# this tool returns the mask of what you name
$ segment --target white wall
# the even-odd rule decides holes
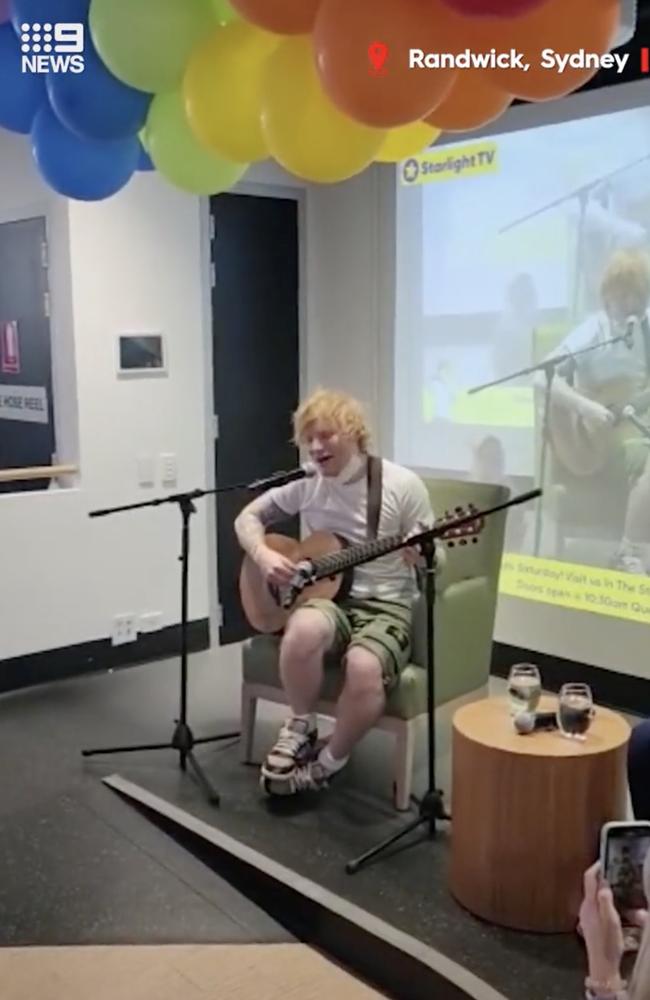
[[[0,496],[0,548],[4,570],[0,577],[0,659],[107,637],[115,614],[161,612],[161,626],[179,621],[179,576],[180,519],[176,505],[93,520],[87,516],[90,509],[138,501],[163,492],[158,475],[155,491],[137,486],[136,456],[175,453],[178,457],[178,490],[206,484],[205,303],[200,204],[150,175],[139,175],[115,198],[96,204],[70,203],[47,192],[32,167],[26,140],[3,133],[0,139],[2,219],[47,211],[49,225],[53,334],[65,349],[56,352],[65,362],[57,372],[56,403],[63,415],[62,435],[70,446],[58,453],[61,460],[78,460],[81,474],[74,488]],[[161,331],[166,335],[170,370],[168,378],[118,380],[115,373],[115,337],[118,332]],[[208,616],[207,508],[204,503],[192,520],[190,618]],[[78,455],[72,416],[78,408]]]
[[[390,259],[388,252],[394,241],[394,221],[391,215],[392,171],[377,166],[343,184],[310,188],[307,209],[307,267],[308,295],[307,380],[309,389],[319,385],[334,386],[357,396],[366,406],[373,429],[373,443],[379,451],[389,439],[386,429],[392,414],[384,366],[393,364],[390,344],[393,318],[392,305],[391,272],[386,270]]]
[[[52,296],[52,331],[58,360],[55,381],[60,461],[79,462],[80,475],[73,488],[0,495],[0,549],[7,572],[0,574],[0,660],[109,636],[114,614],[160,612],[163,626],[179,621],[179,516],[176,505],[92,520],[87,515],[92,509],[130,503],[163,493],[159,476],[154,491],[138,487],[136,457],[175,453],[178,457],[178,490],[211,484],[207,414],[211,412],[205,204],[176,190],[151,174],[139,175],[116,197],[93,205],[59,199],[42,184],[32,164],[26,139],[1,133],[0,220],[45,213],[49,228]],[[385,307],[384,255],[388,237],[386,172],[377,167],[343,185],[307,188],[270,164],[253,167],[239,190],[255,193],[288,194],[299,199],[303,218],[301,283],[303,390],[323,383],[348,389],[366,402],[381,448],[382,416],[391,413],[382,400],[380,367],[390,354],[382,349],[391,318]],[[163,331],[169,355],[169,378],[119,380],[115,374],[115,337],[118,332]],[[211,502],[202,501],[192,521],[190,618],[208,617],[215,589],[214,537]]]

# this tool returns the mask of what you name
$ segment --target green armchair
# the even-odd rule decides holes
[[[457,707],[484,694],[488,683],[499,574],[503,547],[505,516],[503,512],[487,520],[476,544],[454,545],[438,542],[438,569],[436,577],[435,634],[435,692],[437,727],[447,728]],[[424,597],[420,594],[414,609],[411,662],[402,673],[399,683],[388,698],[386,712],[376,727],[394,734],[396,742],[393,772],[394,805],[401,811],[409,808],[418,719],[426,715],[427,682],[426,665],[426,611]],[[279,637],[259,634],[246,642],[243,651],[242,716],[242,754],[245,762],[252,761],[257,700],[287,704],[278,673]],[[508,500],[507,487],[462,481],[428,479],[420,472],[428,488],[436,516],[473,502],[481,510]],[[343,682],[340,663],[333,655],[326,658],[325,680],[317,712],[328,717],[335,715],[335,704]]]

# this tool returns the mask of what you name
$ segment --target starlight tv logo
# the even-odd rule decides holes
[[[84,72],[84,25],[80,23],[60,23],[21,23],[20,28],[20,38],[22,57],[22,72],[41,74],[70,72],[77,74]]]

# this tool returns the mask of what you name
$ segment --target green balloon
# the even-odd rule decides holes
[[[181,92],[171,92],[157,95],[152,102],[146,126],[146,145],[150,156],[157,170],[173,185],[192,194],[211,195],[228,190],[239,180],[248,168],[248,164],[239,164],[221,159],[202,146],[195,137],[186,118]]]
[[[240,18],[239,15],[234,9],[229,0],[208,0],[219,23],[225,26]]]
[[[90,29],[93,41],[103,61],[117,78],[138,89],[152,93],[177,89],[180,85],[191,53],[197,43],[215,29],[214,13],[204,0],[92,0],[89,17]]]

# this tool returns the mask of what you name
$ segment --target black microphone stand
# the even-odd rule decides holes
[[[577,318],[580,295],[580,286],[584,264],[584,259],[586,246],[587,212],[589,198],[592,192],[602,185],[630,169],[647,161],[650,156],[647,154],[576,188],[566,194],[551,201],[501,228],[499,234],[505,233],[535,218],[576,198],[578,199],[578,216],[572,309],[573,320]]]
[[[180,769],[185,772],[189,763],[200,787],[210,803],[216,806],[220,804],[220,796],[205,774],[195,757],[193,750],[196,745],[236,739],[240,736],[239,731],[196,739],[187,720],[188,652],[187,634],[188,622],[188,580],[190,541],[190,516],[196,512],[195,501],[205,496],[235,491],[256,491],[271,485],[278,485],[307,475],[304,471],[282,473],[247,484],[239,484],[208,490],[198,489],[157,498],[147,501],[89,512],[91,518],[171,503],[178,504],[182,519],[181,570],[181,661],[179,718],[174,720],[175,726],[170,742],[140,745],[119,746],[81,750],[83,758],[98,755],[172,749],[178,751]]]
[[[423,824],[427,824],[430,837],[436,837],[438,821],[449,821],[451,817],[445,808],[443,792],[436,787],[435,728],[435,670],[434,615],[436,562],[435,557],[436,539],[448,534],[452,536],[455,530],[480,521],[498,512],[540,497],[543,492],[539,489],[535,489],[489,509],[482,511],[476,510],[469,514],[444,523],[396,545],[390,552],[406,547],[418,546],[426,560],[426,582],[425,589],[426,613],[427,678],[427,742],[428,788],[419,804],[419,815],[402,829],[355,859],[348,862],[345,867],[348,874],[354,874],[375,857],[396,843]],[[459,541],[463,540],[461,531]]]
[[[545,376],[545,384],[542,423],[542,439],[538,475],[538,483],[542,490],[545,486],[548,444],[550,440],[549,421],[552,386],[558,368],[580,356],[619,343],[626,343],[629,347],[634,333],[630,329],[624,334],[580,350],[550,357],[539,363],[514,372],[498,379],[480,385],[467,390],[467,394],[471,395],[507,382],[542,371]],[[534,555],[539,556],[540,552],[543,520],[543,508],[541,502],[537,507],[536,513],[534,543]]]

